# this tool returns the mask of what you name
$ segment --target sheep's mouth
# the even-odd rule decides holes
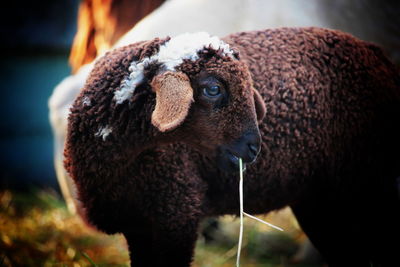
[[[232,151],[225,149],[220,149],[218,156],[217,163],[218,161],[218,166],[222,171],[232,173],[237,172],[239,169],[239,157],[232,152]],[[246,163],[243,163],[243,170],[247,169],[246,168]]]
[[[218,156],[218,165],[221,170],[229,172],[237,172],[239,168],[239,158],[241,158],[243,163],[243,167],[246,168],[246,163],[249,164],[253,163],[256,159],[259,153],[261,148],[260,143],[261,139],[258,130],[256,131],[248,131],[238,138],[231,143],[219,146],[217,154]]]
[[[239,157],[233,154],[233,153],[229,151],[227,152],[228,156],[229,159],[236,169],[240,168],[239,167]],[[243,170],[247,169],[246,168],[246,163],[243,163]]]

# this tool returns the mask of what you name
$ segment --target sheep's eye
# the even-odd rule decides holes
[[[203,94],[207,96],[208,97],[216,97],[220,95],[221,94],[221,90],[220,86],[216,85],[212,85],[214,86],[210,86],[203,88]]]

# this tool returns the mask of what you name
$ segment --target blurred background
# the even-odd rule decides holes
[[[11,1],[0,9],[2,49],[0,72],[3,95],[0,106],[2,117],[0,124],[0,266],[51,266],[59,264],[70,266],[103,265],[112,266],[126,266],[129,262],[123,237],[102,235],[83,223],[75,213],[74,191],[62,167],[62,147],[64,138],[66,113],[71,102],[81,87],[90,68],[90,63],[97,57],[112,47],[159,36],[174,35],[182,32],[204,30],[216,35],[223,36],[232,32],[284,26],[317,26],[343,30],[351,33],[359,38],[379,44],[396,64],[400,66],[400,1],[346,0],[170,0],[58,0],[27,1]],[[286,228],[286,233],[280,235],[251,222],[247,222],[244,253],[245,266],[321,266],[322,262],[311,248],[288,208],[280,212],[269,215],[267,219]],[[237,222],[231,217],[226,217],[219,221],[209,222],[205,227],[196,252],[195,266],[233,266],[237,233]],[[50,127],[48,101],[53,94],[52,123]],[[62,195],[69,201],[67,208]]]
[[[2,37],[1,47],[2,51],[0,70],[3,96],[0,105],[2,117],[1,122],[0,146],[1,156],[0,187],[5,188],[12,188],[25,189],[32,185],[58,187],[53,164],[53,139],[48,117],[48,110],[47,101],[55,86],[66,76],[70,74],[71,70],[68,60],[70,49],[76,31],[79,0],[68,0],[62,1],[44,0],[42,1],[10,1],[7,7],[1,7],[1,24],[0,33]]]

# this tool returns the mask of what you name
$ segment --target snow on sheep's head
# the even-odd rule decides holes
[[[193,91],[191,88],[189,78],[181,72],[176,71],[176,67],[182,64],[186,60],[195,61],[199,59],[199,52],[206,48],[209,48],[220,52],[223,56],[227,56],[233,59],[236,57],[234,51],[230,49],[228,44],[225,43],[216,36],[211,36],[205,32],[199,32],[197,33],[185,33],[172,38],[164,44],[160,46],[158,53],[139,61],[133,61],[129,67],[130,74],[128,78],[123,81],[120,89],[115,92],[114,98],[117,104],[121,104],[132,96],[136,87],[143,81],[145,67],[153,63],[160,64],[163,70],[163,72],[153,78],[152,84],[153,90],[158,94],[156,107],[152,117],[152,122],[161,132],[172,130],[182,122],[188,113],[191,102],[193,102]],[[181,105],[171,105],[171,103],[178,103]]]

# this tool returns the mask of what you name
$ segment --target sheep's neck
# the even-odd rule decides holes
[[[162,142],[162,140],[157,136],[158,135],[153,133],[152,129],[149,129],[149,135],[144,136],[139,133],[138,135],[134,135],[138,137],[131,140],[132,147],[129,150],[130,158],[135,159],[138,155],[144,151],[153,147],[158,146],[156,145]],[[144,131],[139,131],[142,132]]]

